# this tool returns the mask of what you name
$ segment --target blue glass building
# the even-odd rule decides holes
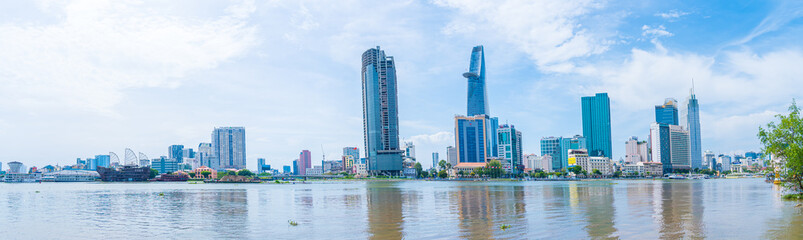
[[[455,118],[455,136],[457,151],[458,167],[465,163],[476,164],[480,163],[485,164],[487,156],[487,130],[488,118],[484,115],[478,115],[473,117],[457,116]]]
[[[230,169],[242,169],[246,168],[246,153],[245,130],[243,127],[221,127],[219,128],[215,128],[212,134],[212,141],[213,154],[218,159],[212,159],[218,161],[218,164],[211,164],[213,165],[217,165],[217,170]]]
[[[472,50],[469,71],[463,74],[463,75],[468,81],[467,116],[484,115],[489,115],[487,96],[485,82],[485,68],[484,49],[482,45],[474,47]]]
[[[110,167],[110,155],[96,155],[95,157],[95,161],[96,167]]]
[[[587,149],[590,156],[603,156],[612,159],[611,125],[610,116],[610,102],[607,93],[598,93],[594,96],[586,96],[581,99],[582,111],[583,134],[586,139]]]
[[[285,165],[284,167],[283,165],[283,173],[286,174],[290,174],[292,173],[292,169],[291,166],[289,166]]]
[[[666,98],[664,105],[655,105],[655,114],[656,122],[658,123],[672,125],[679,125],[677,102],[676,100],[671,98]]]
[[[698,101],[692,88],[689,95],[682,109],[681,120],[682,124],[689,132],[690,143],[691,169],[702,169],[702,154],[700,126],[699,109]]]
[[[184,146],[182,145],[170,145],[168,149],[168,157],[175,160],[179,163],[183,163],[184,153]]]
[[[585,149],[587,146],[587,142],[585,137],[576,134],[574,137],[550,137],[542,138],[540,142],[541,152],[542,155],[550,155],[552,160],[552,171],[559,171],[568,167],[568,150]]]
[[[362,54],[362,66],[361,75],[363,99],[364,129],[365,149],[368,162],[368,170],[373,174],[401,175],[403,150],[399,148],[398,127],[397,82],[395,67],[395,62],[392,56],[388,56],[378,47],[369,49]]]

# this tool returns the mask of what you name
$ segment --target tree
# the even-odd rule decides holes
[[[618,178],[622,175],[622,172],[620,171],[616,171],[613,173],[613,177]]]
[[[440,170],[438,173],[438,177],[442,179],[444,179],[448,177],[447,171],[445,170]]]
[[[459,176],[464,176],[465,174],[466,173],[462,170],[458,171],[458,173]]]
[[[149,178],[154,178],[159,175],[159,174],[158,170],[151,168],[150,174]]]
[[[487,174],[491,177],[497,178],[501,176],[504,170],[502,169],[502,165],[500,161],[498,160],[491,160],[491,161],[487,163],[485,168],[488,172]]]
[[[573,166],[568,168],[568,171],[574,173],[576,175],[577,175],[581,174],[583,170],[582,167],[578,166]]]
[[[443,170],[444,169],[446,169],[446,161],[444,160],[440,160],[438,163],[438,167]]]
[[[421,173],[421,177],[424,178],[428,178],[429,176],[429,172],[425,171],[422,171]]]
[[[597,169],[593,169],[592,172],[592,174],[597,175],[602,175],[601,171]]]
[[[209,171],[202,171],[201,173],[204,177],[205,178],[209,178],[209,177],[211,174],[211,172]]]
[[[255,174],[250,171],[251,170],[246,169],[242,169],[237,172],[237,175],[242,176],[247,176],[245,177],[252,176]]]
[[[195,178],[196,173],[194,172],[190,172],[188,173],[190,177],[191,178]]]
[[[800,114],[800,109],[794,100],[789,108],[790,113],[787,115],[777,114],[778,122],[769,122],[766,127],[759,127],[758,138],[764,146],[764,152],[774,155],[774,159],[780,159],[782,168],[779,174],[786,181],[782,184],[788,189],[799,192],[803,191],[803,118]]]
[[[236,176],[237,174],[237,172],[232,170],[226,171],[226,174],[223,176],[228,175],[232,175]]]
[[[416,170],[416,175],[419,177],[424,177],[422,176],[423,170],[422,166],[421,164],[417,162],[414,166],[414,167]]]
[[[452,164],[450,163],[446,163],[446,168],[448,169],[452,169]]]

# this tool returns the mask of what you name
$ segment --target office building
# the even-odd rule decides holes
[[[457,150],[455,147],[451,146],[447,146],[446,150],[447,154],[447,162],[451,164],[451,166],[456,166],[457,164]]]
[[[467,116],[485,115],[489,115],[488,103],[486,90],[485,77],[485,66],[484,49],[482,45],[473,47],[470,62],[469,71],[463,74],[463,75],[468,81]]]
[[[9,169],[8,169],[7,173],[27,173],[27,169],[28,170],[21,162],[13,161],[7,163]]]
[[[216,156],[214,156],[214,152],[212,147],[212,143],[200,143],[198,147],[197,158],[198,156],[200,166],[205,166],[213,169],[217,169],[218,167],[218,162]]]
[[[167,173],[171,173],[175,172],[179,170],[179,163],[177,159],[170,158],[166,156],[162,156],[159,158],[153,159],[151,162],[151,168],[156,169],[160,174]]]
[[[111,164],[110,159],[110,155],[96,155],[94,161],[95,159],[95,167],[110,167]]]
[[[722,172],[727,171],[731,171],[732,160],[731,156],[720,154],[718,157],[718,164],[717,162],[718,169],[716,169]]]
[[[184,146],[182,145],[170,145],[168,149],[168,157],[175,160],[179,163],[183,163],[184,161]]]
[[[404,151],[399,148],[398,128],[397,83],[395,63],[393,57],[387,56],[378,46],[363,52],[362,57],[362,66],[361,73],[363,104],[365,149],[368,162],[368,170],[373,174],[378,175],[383,174],[401,176],[402,164],[402,155]]]
[[[659,123],[652,123],[650,130],[650,138],[652,149],[651,154],[653,162],[658,162],[662,163],[663,173],[671,173],[677,170],[690,170],[690,161],[691,161],[689,149],[689,132],[677,125],[670,125]]]
[[[655,106],[655,122],[662,124],[673,125],[680,125],[679,121],[677,103],[676,99],[670,98],[666,98],[664,104]]]
[[[359,148],[355,147],[344,147],[343,150],[343,155],[346,156],[352,156],[352,158],[356,161],[360,159],[360,157]]]
[[[552,169],[549,171],[559,171],[568,167],[568,150],[584,149],[588,145],[585,137],[576,134],[575,136],[570,138],[562,137],[548,137],[542,138],[540,143],[542,156],[550,156]]]
[[[295,175],[299,175],[300,171],[299,170],[299,163],[298,159],[294,159],[296,160],[293,160],[292,169],[292,174]]]
[[[299,175],[309,175],[306,173],[306,169],[311,168],[312,168],[311,157],[311,152],[308,150],[302,150],[299,155],[298,161],[298,165]]]
[[[612,175],[614,171],[613,168],[613,164],[609,158],[605,157],[589,157],[587,162],[583,169],[587,170],[588,174],[593,174],[593,170],[599,170],[601,175],[607,176]]]
[[[640,162],[649,162],[649,154],[647,145],[648,145],[646,141],[639,141],[637,137],[633,136],[626,142],[626,155],[625,162],[633,164]]]
[[[246,168],[246,146],[245,129],[242,127],[223,127],[219,128],[215,128],[212,135],[213,143],[212,143],[214,154],[217,158],[218,163],[218,169],[242,169]]]
[[[268,164],[266,164],[266,160],[263,158],[258,158],[257,161],[257,172],[260,173],[269,173],[271,169],[270,165]]]
[[[409,142],[405,142],[404,145],[404,155],[406,158],[410,158],[414,160],[415,160],[415,145],[411,141]]]
[[[516,130],[514,125],[504,124],[505,125],[500,125],[497,131],[498,143],[498,158],[502,159],[502,164],[506,171],[512,173],[519,173],[523,171],[524,167],[522,160],[523,156],[522,145],[522,135],[520,131]]]
[[[292,174],[292,167],[287,165],[286,165],[283,166],[283,172],[281,173],[286,174]]]
[[[582,113],[583,135],[586,139],[586,148],[591,156],[603,156],[612,158],[611,135],[610,101],[607,93],[598,93],[594,96],[587,96],[581,98]]]
[[[703,167],[702,160],[703,156],[701,142],[700,123],[699,108],[698,101],[694,92],[694,88],[691,88],[689,97],[685,100],[683,105],[680,110],[680,125],[689,131],[690,142],[691,168],[694,169],[700,169]]]
[[[432,155],[432,164],[433,162],[432,168],[433,168],[437,169],[439,166],[439,153],[437,152],[433,152]]]
[[[716,168],[716,156],[712,151],[708,150],[706,150],[704,154],[704,164],[703,168],[706,168],[710,170],[715,170]]]
[[[563,166],[566,166],[566,162],[568,158],[568,150],[583,149],[587,146],[587,142],[585,137],[578,135],[576,135],[570,138],[564,137],[560,137],[560,150],[561,158]]]
[[[590,169],[586,168],[588,163],[588,160],[589,156],[587,150],[583,149],[573,149],[568,151],[567,158],[568,167],[579,166],[585,170],[590,171]]]
[[[473,117],[459,116],[455,116],[455,137],[457,152],[457,168],[463,170],[472,170],[479,167],[484,167],[489,156],[487,149],[487,135],[488,118],[484,115],[471,116]]]

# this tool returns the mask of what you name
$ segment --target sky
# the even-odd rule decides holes
[[[76,159],[114,152],[123,157],[125,147],[153,158],[167,154],[168,145],[180,144],[197,149],[199,142],[210,142],[213,127],[242,126],[246,129],[248,168],[256,169],[256,158],[265,158],[273,166],[289,165],[304,148],[312,151],[313,159],[339,159],[345,146],[363,147],[360,59],[362,52],[379,45],[397,63],[400,137],[415,144],[418,161],[429,168],[433,151],[445,158],[446,147],[454,144],[454,116],[466,114],[467,81],[461,74],[467,70],[472,46],[485,45],[489,113],[523,132],[524,154],[539,154],[541,137],[582,135],[580,97],[607,91],[611,100],[613,159],[624,158],[626,140],[632,136],[647,140],[655,106],[671,97],[683,102],[693,85],[700,105],[702,149],[727,154],[761,150],[756,131],[803,95],[803,46],[803,3],[796,1],[481,1],[434,0],[430,1],[215,1],[194,0],[162,1],[0,1],[0,152],[0,162],[20,161],[29,166],[74,164]]]

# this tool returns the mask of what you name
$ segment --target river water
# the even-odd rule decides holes
[[[199,184],[177,183],[76,183],[0,184],[0,238],[5,239],[359,239],[533,239],[547,238],[568,239],[598,239],[611,238],[634,239],[680,239],[685,238],[730,239],[803,239],[803,207],[796,207],[797,202],[781,201],[779,189],[758,179],[718,179],[714,180],[659,180],[552,182],[515,182],[345,181],[305,184]]]

